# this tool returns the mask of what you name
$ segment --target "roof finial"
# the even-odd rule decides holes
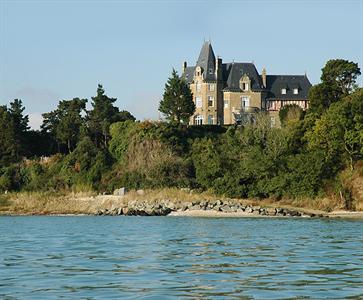
[[[307,77],[307,71],[305,69],[304,73],[304,76]]]

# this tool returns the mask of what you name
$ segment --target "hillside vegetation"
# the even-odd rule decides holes
[[[330,198],[339,208],[363,210],[363,89],[356,86],[355,81],[360,72],[356,64],[342,60],[331,60],[322,70],[322,82],[310,89],[310,109],[305,112],[294,106],[285,106],[280,113],[282,128],[272,128],[267,114],[262,112],[255,115],[254,122],[245,126],[188,126],[179,119],[169,118],[169,122],[138,122],[129,112],[121,111],[113,105],[116,99],[107,97],[101,85],[92,99],[92,110],[86,111],[86,99],[62,100],[54,111],[43,114],[44,120],[41,131],[33,131],[28,129],[28,118],[23,113],[24,109],[20,100],[14,100],[9,107],[0,106],[0,173],[0,191],[53,192],[83,192],[112,193],[114,189],[124,186],[130,189],[190,188],[200,192],[206,191],[227,197],[300,201],[301,202]]]

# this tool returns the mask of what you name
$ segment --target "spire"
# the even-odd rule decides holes
[[[196,65],[201,67],[203,70],[203,77],[205,78],[209,77],[214,74],[215,70],[215,62],[216,60],[214,52],[211,44],[210,41],[206,41],[203,45],[200,52]]]

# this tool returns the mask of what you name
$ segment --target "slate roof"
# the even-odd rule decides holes
[[[266,88],[263,88],[262,79],[253,63],[234,62],[232,63],[223,63],[221,67],[222,69],[222,78],[219,78],[225,85],[224,91],[240,91],[239,82],[241,78],[244,74],[248,75],[251,81],[251,90],[254,91],[268,90],[267,100],[304,100],[308,99],[308,94],[311,84],[305,75],[266,75]],[[195,66],[187,66],[182,76],[188,83],[192,83],[196,67],[199,66],[203,69],[203,79],[207,81],[215,81],[215,66],[216,60],[211,43],[208,41],[203,44],[197,61]],[[298,94],[293,94],[293,89],[298,87],[299,91]],[[286,94],[281,93],[281,88],[286,88]]]
[[[192,66],[190,67],[186,67],[186,68],[183,74],[182,75],[182,76],[188,84],[192,83],[195,71],[196,66]]]
[[[312,85],[308,79],[305,75],[266,75],[266,82],[268,93],[267,100],[304,100],[308,99],[308,92]],[[286,87],[286,94],[282,94],[280,90]],[[293,91],[294,88],[298,88],[298,94],[294,94]]]
[[[204,42],[204,43],[200,52],[199,57],[196,63],[196,66],[200,66],[202,68],[203,74],[203,79],[206,80],[215,80],[215,66],[216,60],[212,46],[210,42],[208,41],[209,42]]]
[[[240,91],[240,87],[239,83],[241,78],[244,74],[248,75],[251,81],[251,89],[254,91],[259,91],[263,89],[262,81],[260,76],[254,64],[252,63],[227,63],[223,68],[224,79],[227,85],[224,90],[227,91]]]

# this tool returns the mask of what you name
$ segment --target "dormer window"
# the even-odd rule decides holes
[[[196,76],[201,76],[201,69],[199,66],[196,68],[196,73],[195,71]]]
[[[210,68],[209,70],[209,74],[211,74],[212,76],[213,72],[213,69]]]
[[[243,91],[249,91],[250,89],[251,81],[249,77],[247,76],[249,75],[244,74],[241,78],[239,84],[240,89]]]
[[[281,94],[286,94],[286,88],[282,88],[281,90]]]
[[[293,90],[293,94],[297,95],[298,93],[298,88],[294,88]]]

